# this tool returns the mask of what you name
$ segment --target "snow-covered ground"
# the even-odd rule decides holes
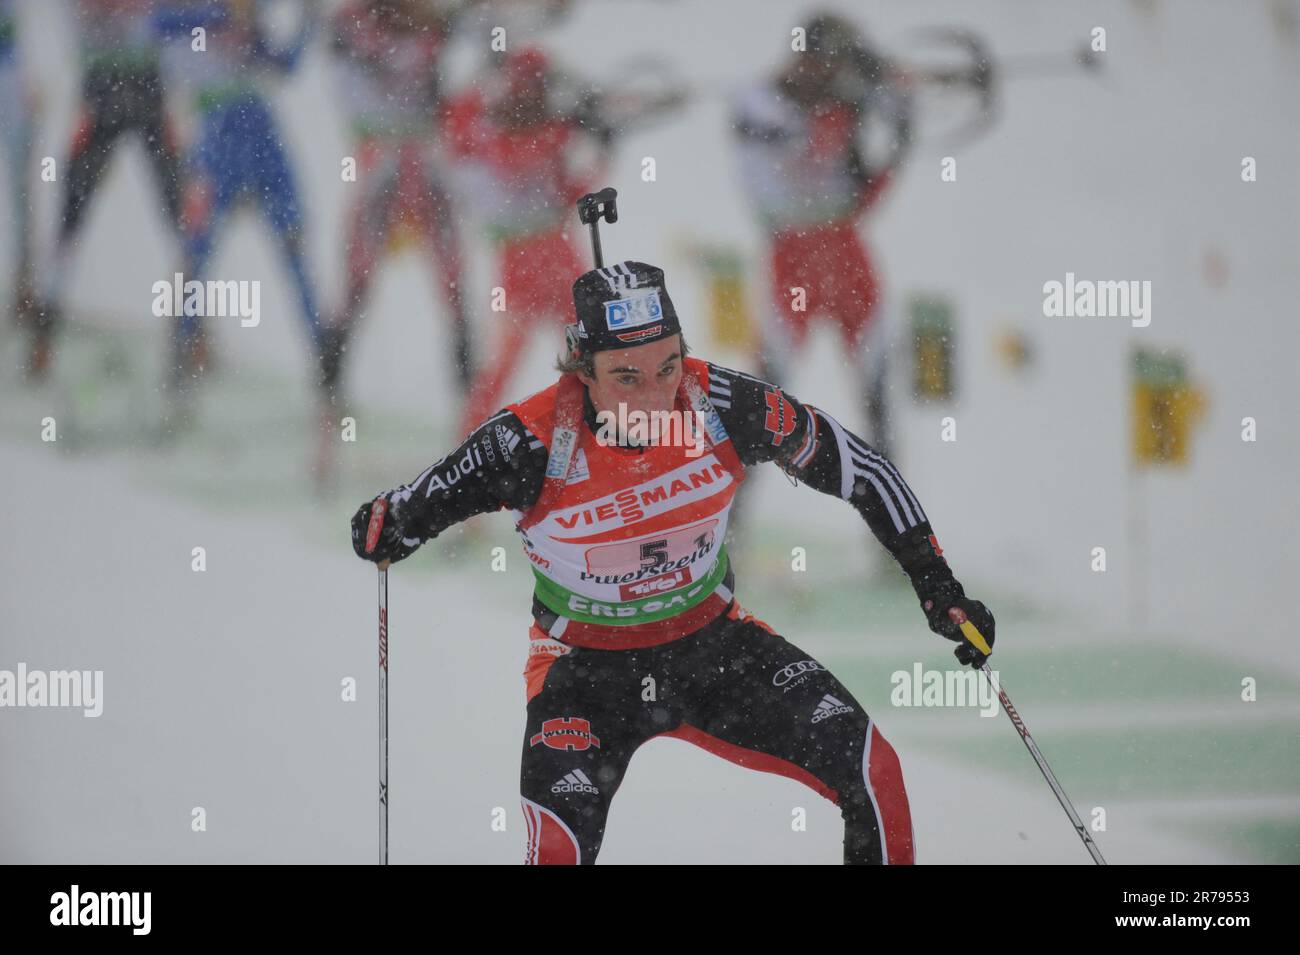
[[[1297,242],[1300,40],[1277,25],[1294,3],[881,3],[863,24],[885,48],[908,48],[918,27],[957,23],[980,30],[1000,55],[1070,50],[1106,27],[1102,74],[1010,81],[991,133],[956,151],[958,181],[940,182],[940,151],[920,150],[867,230],[894,309],[913,291],[946,293],[957,303],[960,397],[952,406],[904,406],[898,461],[929,513],[958,576],[999,615],[997,662],[1022,713],[1082,813],[1107,810],[1098,841],[1111,862],[1300,861],[1300,656],[1290,624],[1300,522],[1296,505],[1300,250]],[[126,434],[76,455],[38,440],[43,415],[93,414],[101,391],[74,384],[91,346],[71,344],[58,381],[34,395],[15,382],[10,336],[0,386],[0,495],[6,503],[0,569],[0,668],[104,669],[105,714],[0,709],[0,861],[372,861],[375,852],[374,572],[351,556],[344,527],[356,502],[412,476],[450,445],[452,393],[423,265],[411,254],[387,266],[357,346],[354,388],[365,412],[338,497],[317,503],[305,482],[308,361],[285,273],[261,224],[250,215],[228,230],[216,266],[222,276],[262,280],[264,319],[257,329],[219,328],[224,374],[208,395],[203,433],[164,451]],[[867,580],[862,531],[843,504],[772,475],[759,481],[760,521],[740,599],[843,676],[901,755],[922,862],[1087,862],[1087,856],[1005,718],[889,707],[888,674],[919,661],[941,667],[949,647],[928,632],[909,592]],[[392,573],[391,781],[393,861],[517,862],[524,842],[517,793],[529,579],[504,517],[450,535]],[[601,862],[837,862],[841,832],[836,810],[790,780],[745,771],[676,740],[656,740],[637,754],[611,815]],[[703,324],[705,287],[678,250],[683,235],[738,245],[760,263],[761,245],[735,180],[722,91],[622,144],[610,180],[620,189],[621,223],[606,230],[606,255],[662,263],[685,321]],[[738,89],[774,67],[805,8],[787,2],[585,2],[542,39],[567,65],[609,77],[633,54],[655,50],[708,90]],[[119,326],[138,376],[155,375],[149,287],[175,267],[140,150],[133,145],[115,158],[70,282],[70,311]],[[341,291],[342,221],[348,197],[337,170],[350,145],[328,102],[333,79],[319,43],[275,99],[308,206],[313,266],[329,301]],[[1138,476],[1128,468],[1128,352],[1135,342],[1183,350],[1210,401],[1187,469]],[[36,155],[64,155],[76,82],[59,4],[29,4],[23,16],[47,116]],[[1065,276],[1152,281],[1153,322],[1042,317],[1042,284]],[[860,429],[850,378],[828,333],[819,335],[787,386]],[[994,335],[1007,324],[1024,329],[1036,357],[1015,376],[996,362]],[[520,396],[548,382],[557,340],[538,344],[512,391]],[[780,580],[781,555],[808,546],[810,580]],[[453,82],[464,79],[477,54],[463,38],[452,61]],[[490,261],[476,248],[469,288],[491,289]],[[694,335],[697,350],[727,364],[747,361]],[[37,186],[42,223],[49,224],[56,190]],[[939,418],[957,418],[958,442],[939,441]],[[494,544],[510,554],[505,575],[489,570]],[[1240,181],[1242,157],[1258,160],[1258,182]],[[1258,419],[1259,441],[1240,441],[1244,416]],[[1258,680],[1258,703],[1239,702],[1245,677]],[[192,547],[206,547],[208,571],[190,571]],[[656,158],[658,181],[638,179],[643,156]],[[1227,264],[1223,282],[1207,279],[1207,256]],[[1107,548],[1107,572],[1090,571],[1094,546]],[[190,831],[193,807],[207,809],[207,832]],[[341,702],[341,680],[357,680],[359,701]],[[793,808],[808,809],[808,831],[791,831]]]

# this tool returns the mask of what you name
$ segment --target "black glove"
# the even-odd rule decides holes
[[[372,552],[366,553],[367,536],[374,502],[369,500],[359,508],[352,519],[351,530],[354,550],[359,557],[378,563],[382,561],[398,562],[408,556],[418,548],[420,541],[413,535],[407,535],[402,528],[401,502],[390,501],[376,545]]]
[[[954,652],[956,659],[963,665],[981,667],[988,657],[966,639],[960,627],[961,623],[968,620],[978,630],[992,651],[994,643],[995,620],[992,614],[981,602],[967,598],[961,584],[950,576],[915,578],[913,583],[930,628],[933,632],[960,644]]]

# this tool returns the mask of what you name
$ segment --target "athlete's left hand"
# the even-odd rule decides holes
[[[953,579],[931,587],[917,588],[930,630],[959,644],[953,654],[962,665],[981,667],[989,656],[974,645],[963,631],[962,624],[972,625],[986,643],[991,654],[995,637],[995,619],[982,602],[966,597],[960,584]]]

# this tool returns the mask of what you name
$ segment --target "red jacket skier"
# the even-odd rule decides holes
[[[779,76],[745,92],[735,103],[732,124],[738,150],[740,180],[770,243],[769,299],[762,320],[763,376],[780,380],[788,362],[803,344],[811,321],[822,317],[836,323],[859,380],[859,389],[875,447],[890,453],[880,348],[867,349],[881,297],[876,271],[859,233],[860,221],[884,193],[910,141],[911,106],[903,86],[885,61],[872,52],[851,23],[835,15],[813,17],[807,26],[807,50],[795,53]],[[878,136],[883,125],[883,147],[867,138]]]

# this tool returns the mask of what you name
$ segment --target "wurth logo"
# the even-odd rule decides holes
[[[582,751],[592,747],[600,748],[599,738],[592,733],[590,722],[583,718],[564,717],[550,719],[543,722],[540,731],[530,737],[530,747],[542,744],[555,749],[571,751]]]
[[[766,409],[765,422],[765,429],[773,434],[772,442],[773,446],[779,446],[788,435],[792,433],[795,427],[796,417],[793,406],[779,390],[767,390],[765,394]]]

